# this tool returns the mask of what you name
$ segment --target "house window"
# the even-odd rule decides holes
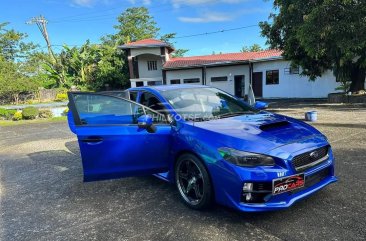
[[[200,79],[198,78],[191,78],[189,79],[184,79],[184,83],[199,83],[200,81]]]
[[[299,67],[300,66],[294,66],[296,67],[291,67],[290,70],[290,74],[299,74],[299,70],[300,72]]]
[[[157,61],[147,61],[148,70],[150,71],[157,70]]]
[[[148,86],[151,86],[162,85],[162,81],[148,81]]]
[[[266,71],[266,85],[279,84],[279,70],[268,70],[270,71]]]
[[[221,77],[211,77],[211,82],[228,81],[226,80],[228,80],[228,77],[227,76],[223,76]]]
[[[299,66],[295,66],[295,67],[286,68],[284,69],[284,73],[288,75],[288,74],[291,75],[295,74],[299,74],[300,70],[299,71]]]
[[[180,79],[174,79],[170,80],[170,83],[173,84],[180,84]]]

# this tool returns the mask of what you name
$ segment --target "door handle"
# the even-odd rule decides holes
[[[82,142],[95,143],[103,141],[104,140],[100,137],[88,137],[86,138],[81,140]]]

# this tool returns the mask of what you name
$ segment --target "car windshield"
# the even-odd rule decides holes
[[[185,89],[179,89],[164,91],[161,92],[168,102],[176,111],[180,115],[185,119],[188,120],[202,121],[214,118],[225,118],[240,115],[257,113],[258,111],[243,102],[216,88],[187,88]]]

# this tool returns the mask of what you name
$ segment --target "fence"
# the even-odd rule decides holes
[[[19,103],[25,103],[29,101],[33,101],[42,102],[52,101],[56,99],[57,91],[56,89],[43,89],[33,92],[26,92],[20,93],[17,97]],[[7,94],[9,95],[1,95],[0,98],[0,104],[10,104],[16,102],[14,96]]]
[[[56,89],[41,89],[43,90],[39,90],[38,94],[38,98],[40,102],[42,102],[54,100],[56,99],[57,92]]]

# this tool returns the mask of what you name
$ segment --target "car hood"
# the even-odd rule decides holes
[[[225,146],[235,148],[241,150],[250,151],[260,153],[266,153],[273,149],[289,144],[299,142],[299,143],[309,139],[313,139],[319,142],[319,136],[325,140],[325,138],[321,133],[311,126],[305,123],[292,118],[266,112],[261,112],[256,114],[244,115],[202,122],[197,122],[193,123],[194,127],[217,134],[216,139],[215,137],[218,146]]]

